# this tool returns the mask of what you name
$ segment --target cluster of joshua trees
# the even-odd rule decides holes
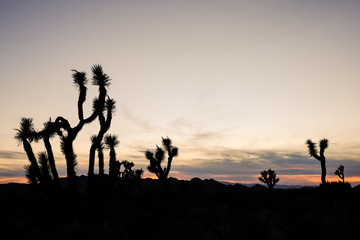
[[[59,175],[57,171],[54,156],[50,139],[57,135],[60,137],[61,150],[65,157],[66,162],[68,191],[73,194],[76,190],[76,175],[77,157],[74,151],[73,144],[77,136],[84,126],[98,119],[100,128],[97,134],[91,137],[91,144],[89,152],[88,181],[89,188],[92,187],[97,176],[101,179],[106,177],[114,184],[120,181],[127,184],[132,181],[139,180],[143,173],[142,169],[133,169],[134,165],[131,161],[117,161],[115,148],[120,144],[117,135],[107,134],[110,127],[115,107],[115,101],[108,96],[107,89],[110,84],[110,77],[105,73],[100,65],[94,65],[92,68],[92,85],[98,86],[98,95],[93,101],[92,113],[87,117],[84,116],[83,106],[87,95],[87,84],[88,80],[85,72],[80,72],[74,69],[72,76],[74,85],[79,89],[79,95],[77,104],[78,116],[78,120],[77,124],[72,126],[66,118],[59,116],[53,121],[50,119],[43,124],[43,129],[39,131],[35,130],[32,118],[22,118],[20,122],[20,128],[16,130],[15,140],[22,144],[30,163],[24,167],[27,179],[33,184],[39,184],[45,188],[50,184],[59,187]],[[157,146],[155,151],[146,150],[145,155],[149,162],[148,170],[156,175],[166,190],[169,186],[168,179],[173,159],[178,155],[178,148],[173,146],[171,138],[162,138],[162,147]],[[326,184],[326,169],[324,152],[328,145],[328,139],[321,140],[319,144],[320,150],[319,155],[316,145],[310,139],[306,141],[309,152],[309,156],[319,160],[321,165],[321,183]],[[270,169],[261,172],[259,181],[268,185],[269,189],[273,189],[276,184],[279,180],[274,170]],[[46,151],[38,153],[37,158],[32,150],[31,143],[41,141],[43,141]],[[103,150],[109,150],[109,171],[106,176],[104,169],[104,157]],[[335,174],[339,176],[344,184],[344,166],[340,165]],[[98,156],[98,173],[96,176],[94,171],[96,152]],[[166,167],[162,167],[161,165],[165,158],[165,154],[168,154]]]
[[[43,187],[48,185],[50,182],[56,186],[59,186],[59,176],[56,167],[50,139],[56,135],[60,136],[61,150],[65,156],[66,162],[68,191],[72,193],[76,191],[76,175],[77,157],[74,151],[73,143],[77,136],[84,126],[98,119],[100,126],[99,132],[91,137],[92,142],[89,153],[89,165],[88,172],[89,186],[90,188],[94,180],[94,168],[96,151],[98,153],[99,173],[100,177],[104,176],[104,160],[103,149],[110,150],[109,165],[109,178],[114,182],[119,178],[136,178],[142,175],[142,170],[132,170],[133,164],[126,161],[120,162],[116,160],[116,156],[115,147],[120,143],[116,135],[106,134],[110,127],[115,106],[115,101],[108,96],[107,89],[110,84],[110,77],[105,73],[100,65],[94,65],[92,68],[92,85],[98,86],[98,95],[93,101],[93,106],[91,114],[87,117],[84,116],[83,105],[86,100],[88,79],[85,72],[80,72],[74,69],[72,76],[74,85],[79,89],[79,95],[77,104],[78,116],[78,121],[76,125],[72,126],[67,119],[59,115],[53,122],[50,118],[45,124],[42,130],[36,131],[31,118],[22,118],[20,124],[20,128],[16,130],[15,138],[22,144],[31,164],[25,166],[26,176],[31,183],[35,184],[39,183]],[[32,149],[31,142],[43,140],[47,152],[38,153],[38,161]],[[122,173],[120,170],[122,165],[125,169]]]

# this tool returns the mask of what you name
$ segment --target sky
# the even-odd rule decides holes
[[[36,130],[40,130],[45,121],[61,116],[67,118],[73,126],[77,123],[77,90],[72,83],[71,69],[87,72],[87,77],[91,79],[91,66],[99,63],[112,80],[107,94],[116,100],[116,110],[109,133],[118,135],[121,145],[116,149],[118,161],[127,160],[135,163],[135,168],[145,169],[145,177],[155,177],[146,170],[148,164],[143,151],[154,150],[161,142],[161,137],[170,137],[179,151],[179,156],[174,159],[170,176],[182,179],[198,178],[243,183],[257,183],[261,171],[270,168],[275,170],[280,180],[279,185],[318,185],[320,181],[320,162],[309,157],[305,140],[310,139],[317,143],[324,138],[330,139],[326,154],[328,181],[340,180],[334,173],[339,165],[345,165],[345,179],[354,186],[360,184],[360,111],[358,107],[360,83],[360,0],[308,0],[235,0],[182,0],[82,1],[4,0],[0,2],[0,106],[1,112],[0,137],[0,183],[15,182],[26,182],[23,166],[29,162],[22,147],[13,139],[22,117],[33,117]],[[86,175],[90,145],[90,136],[97,133],[100,125],[96,121],[83,128],[73,145],[78,158],[77,175]],[[59,140],[56,136],[52,141],[58,170],[61,176],[67,175],[64,156],[60,153]],[[88,98],[84,106],[85,114],[89,115],[97,89],[89,84]],[[35,153],[46,150],[42,143],[31,143]],[[105,152],[105,171],[108,172],[108,152]]]

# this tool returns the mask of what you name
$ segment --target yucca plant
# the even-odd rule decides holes
[[[261,176],[258,178],[260,182],[267,184],[268,187],[271,191],[274,187],[279,181],[280,180],[277,176],[274,170],[270,169],[266,170],[261,171]]]
[[[326,165],[324,152],[325,150],[328,146],[328,140],[326,139],[322,139],[319,144],[320,148],[320,155],[318,155],[318,151],[316,146],[315,143],[312,142],[310,138],[306,141],[307,147],[308,145],[309,156],[312,157],[313,157],[319,161],[320,161],[321,167],[321,182],[323,185],[326,184]]]

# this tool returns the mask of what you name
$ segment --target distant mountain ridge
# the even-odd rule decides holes
[[[265,185],[256,183],[252,184],[231,183],[224,181],[217,181],[213,179],[201,179],[197,177],[188,180],[181,180],[174,178],[168,178],[171,183],[171,191],[178,192],[207,192],[212,193],[231,192],[235,193],[236,192],[259,191],[265,191],[269,188]],[[161,191],[162,189],[161,183],[156,179],[146,178],[141,180],[140,184],[141,186],[141,191],[146,192]],[[30,185],[26,184],[9,183],[7,184],[0,184],[0,190],[9,189],[7,190],[16,189],[28,189]],[[77,177],[77,183],[79,190],[79,192],[83,192],[87,191],[88,176],[82,175]],[[316,186],[288,185],[276,185],[275,189],[283,190],[300,189],[310,189],[318,187]],[[66,188],[66,178],[60,178],[60,182],[63,187]],[[360,185],[352,187],[355,189],[360,189]]]
[[[305,187],[316,187],[314,186],[295,185],[284,185],[278,184],[273,188],[278,189],[299,189]],[[239,184],[248,187],[253,187],[253,186],[258,184],[259,183],[252,183],[248,184],[242,183],[234,183],[223,181],[218,181],[221,183],[227,185],[234,185]],[[260,184],[261,185],[265,187],[267,186],[264,184]]]

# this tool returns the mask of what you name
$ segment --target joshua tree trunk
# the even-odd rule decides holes
[[[25,151],[32,166],[34,170],[36,175],[40,181],[40,184],[44,183],[43,182],[43,180],[41,172],[35,156],[33,152],[32,148],[29,142],[25,139],[23,139],[23,146]]]
[[[318,158],[321,164],[321,179],[323,186],[326,182],[326,166],[324,152],[328,145],[327,144],[328,140],[325,139],[320,141],[320,158]]]
[[[94,171],[95,157],[96,145],[93,143],[90,148],[89,157],[89,162],[88,177],[90,181],[94,176]]]
[[[45,137],[44,136],[43,142],[44,140],[45,149],[46,147],[49,163],[50,167],[55,184],[59,184],[59,178],[55,163],[54,157],[51,144],[50,143],[49,138]]]
[[[321,164],[321,174],[322,172],[321,176],[321,180],[322,184],[325,184],[326,182],[326,169],[325,158],[324,158],[320,160]]]
[[[97,150],[98,150],[99,167],[99,176],[102,176],[100,177],[104,176],[104,157],[101,145]]]
[[[67,137],[68,138],[63,138],[63,151],[65,155],[66,162],[67,168],[67,181],[68,189],[69,193],[74,194],[76,191],[76,173],[75,168],[77,164],[76,161],[76,156],[73,150],[73,141]]]
[[[116,178],[116,168],[115,170],[116,166],[115,167],[116,163],[116,153],[114,148],[110,148],[110,152],[109,167],[109,174],[111,178]]]
[[[98,150],[99,164],[99,175],[102,176],[104,175],[104,165],[102,149],[101,143],[105,134],[108,130],[110,127],[112,118],[113,110],[115,107],[115,101],[111,99],[107,99],[105,106],[105,108],[107,111],[107,115],[106,120],[103,113],[104,112],[100,112],[98,116],[100,125],[100,129],[97,136],[93,136],[92,139],[92,144],[90,149],[89,158],[89,168],[88,173],[90,184],[91,180],[91,179],[94,175],[95,152],[96,148]]]

